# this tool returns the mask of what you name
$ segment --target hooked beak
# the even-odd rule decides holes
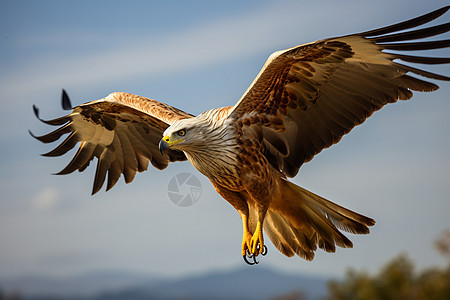
[[[169,136],[164,136],[161,140],[159,144],[159,148],[162,155],[164,151],[172,146],[172,145],[184,142],[184,140],[182,139],[178,139],[170,140]]]
[[[162,155],[163,153],[170,145],[170,138],[167,136],[165,136],[160,140],[159,145],[159,149],[161,153]]]

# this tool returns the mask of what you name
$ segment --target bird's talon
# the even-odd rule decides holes
[[[255,258],[253,256],[255,262],[252,262],[248,260],[247,259],[248,256],[247,255],[243,255],[243,258],[245,262],[249,265],[254,265],[256,262]],[[251,258],[252,258],[252,257],[248,257]]]
[[[263,256],[265,256],[268,252],[266,245],[263,245],[263,250],[260,254]]]
[[[267,253],[267,249],[263,242],[262,231],[262,227],[261,222],[258,222],[255,232],[252,236],[248,230],[247,217],[242,215],[243,225],[243,229],[242,254],[243,258],[246,263],[250,265],[258,264],[259,263],[256,257],[261,254],[264,255]]]
[[[255,255],[252,253],[247,249],[246,250],[246,256],[249,258],[251,258]]]
[[[256,259],[256,254],[254,257],[253,255],[254,264],[258,264],[259,263]]]

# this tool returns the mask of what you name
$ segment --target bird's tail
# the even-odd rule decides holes
[[[352,247],[352,242],[338,230],[338,229],[357,234],[366,234],[370,232],[368,227],[375,224],[374,220],[340,206],[286,180],[281,180],[281,197],[278,199],[273,199],[265,218],[264,225],[265,232],[279,251],[285,255],[290,257],[296,254],[307,260],[312,260],[317,246],[322,249],[328,252],[335,252],[335,245],[348,248]]]

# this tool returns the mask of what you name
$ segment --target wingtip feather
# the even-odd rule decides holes
[[[61,98],[62,108],[65,110],[71,110],[72,108],[71,101],[70,103],[70,98],[69,98],[67,93],[65,89],[62,89],[62,93]]]
[[[426,14],[419,16],[415,18],[391,25],[384,27],[364,32],[359,34],[367,37],[372,36],[387,34],[393,32],[407,29],[419,26],[425,24],[434,20],[438,18],[444,14],[449,10],[450,6],[446,6],[441,8],[440,8]]]
[[[39,110],[35,104],[33,104],[33,107],[32,105],[34,115],[39,119],[40,119],[39,114]]]
[[[37,137],[34,133],[33,135],[32,131],[29,129],[27,130],[30,135],[34,138],[37,139]]]

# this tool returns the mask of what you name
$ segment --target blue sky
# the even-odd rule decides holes
[[[51,129],[34,119],[31,107],[36,103],[45,119],[63,115],[59,101],[61,88],[67,89],[74,105],[104,97],[114,91],[130,92],[162,101],[195,114],[214,107],[235,104],[272,52],[318,39],[372,29],[407,19],[446,5],[447,1],[339,1],[330,1],[296,1],[0,1],[0,148],[0,278],[27,274],[68,275],[97,270],[122,270],[178,276],[244,266],[240,256],[241,224],[238,214],[189,163],[177,163],[162,171],[153,169],[137,175],[133,183],[126,185],[122,180],[110,191],[90,196],[94,168],[66,176],[52,176],[70,160],[72,152],[61,158],[45,158],[38,155],[51,149],[29,137],[27,129],[42,135]],[[340,275],[349,267],[376,271],[381,264],[401,252],[407,252],[421,268],[444,263],[433,248],[433,242],[443,230],[450,228],[450,161],[448,157],[450,150],[450,84],[440,82],[441,90],[431,94],[418,94],[410,101],[389,105],[354,130],[338,144],[323,152],[303,167],[294,182],[346,207],[374,218],[377,222],[369,236],[348,235],[354,243],[354,249],[339,249],[335,255],[318,251],[314,262],[306,262],[298,258],[285,258],[269,244],[269,255],[262,259],[263,265],[287,272]],[[194,173],[200,180],[203,187],[202,198],[192,207],[180,208],[170,202],[167,195],[167,183],[180,172]],[[449,75],[449,66],[439,66],[429,69]],[[449,57],[448,49],[435,54]],[[440,22],[448,22],[450,16],[448,12]]]

